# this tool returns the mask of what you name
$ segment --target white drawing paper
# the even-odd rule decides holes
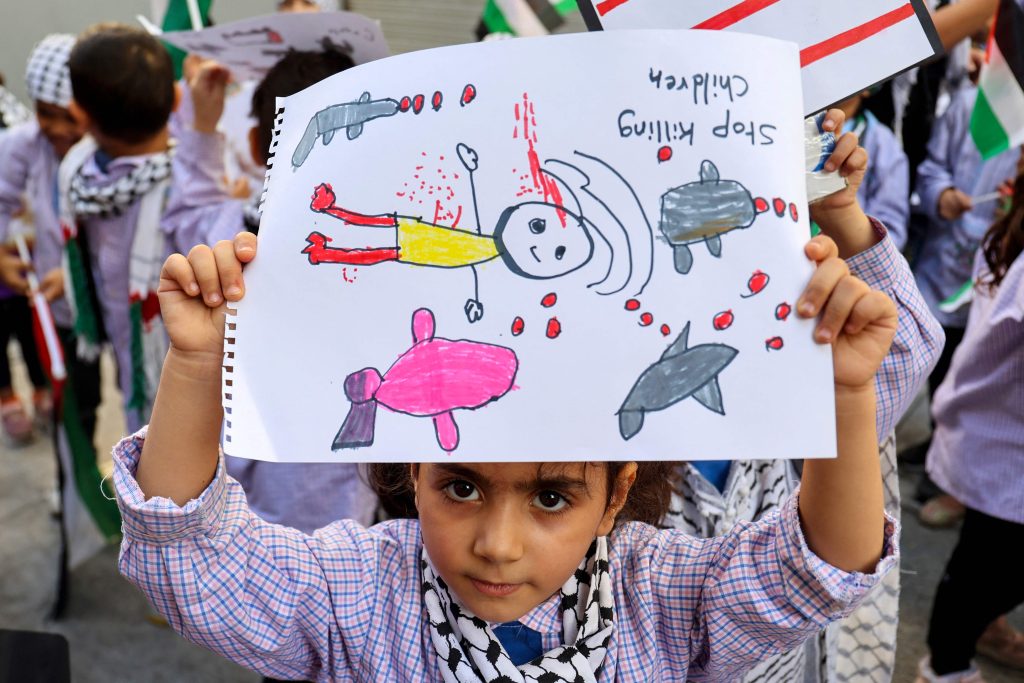
[[[801,50],[805,113],[811,114],[941,53],[941,45],[923,0],[861,0],[842,2],[822,2],[818,0],[719,0],[696,2],[688,0],[580,0],[580,7],[591,29],[624,29],[667,28],[721,30],[758,34],[796,42]]]
[[[162,32],[158,35],[161,39],[185,51],[216,60],[229,68],[236,80],[261,79],[289,50],[316,51],[331,47],[349,54],[357,65],[388,56],[389,49],[378,22],[357,13],[339,11],[319,13],[277,13],[250,18],[193,31]]]
[[[444,48],[381,60],[346,71],[278,103],[282,107],[259,235],[259,257],[246,270],[247,293],[230,325],[225,376],[225,452],[240,457],[285,461],[498,461],[832,457],[835,444],[830,348],[812,343],[813,323],[797,319],[792,307],[813,270],[801,251],[809,236],[804,180],[803,127],[796,45],[763,37],[706,32],[622,31],[506,41]]]

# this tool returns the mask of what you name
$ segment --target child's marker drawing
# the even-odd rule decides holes
[[[522,317],[518,316],[513,319],[511,327],[511,334],[514,336],[519,336],[524,332],[525,328],[525,323]]]
[[[777,336],[767,339],[765,343],[766,350],[773,351],[777,351],[783,349],[784,345],[784,342],[782,337]]]
[[[473,410],[498,400],[511,390],[519,366],[515,352],[506,347],[465,340],[451,340],[434,336],[435,319],[430,309],[418,309],[412,316],[413,346],[395,361],[383,375],[372,367],[349,374],[344,383],[345,393],[351,403],[350,410],[332,445],[332,450],[367,447],[373,445],[377,404],[382,405],[389,410],[417,417],[429,417],[433,419],[438,445],[449,453],[459,446],[459,430],[452,413],[456,410]]]
[[[557,317],[553,317],[547,322],[546,335],[549,339],[555,339],[559,337],[562,331],[562,327],[560,322]]]
[[[646,413],[664,410],[688,398],[692,397],[709,410],[721,415],[725,414],[718,378],[721,372],[734,360],[738,353],[736,349],[723,344],[704,344],[692,348],[688,347],[689,322],[657,362],[647,368],[635,383],[618,412],[620,434],[625,441],[631,439],[642,429]]]
[[[639,325],[643,327],[647,327],[653,324],[654,318],[652,314],[648,312],[645,312],[640,315]]]
[[[624,308],[628,311],[634,311],[639,310],[641,305],[638,299],[628,299],[625,303]]]
[[[546,308],[550,308],[554,306],[557,302],[557,293],[549,293],[542,298],[541,302],[541,306]]]
[[[673,153],[673,149],[669,146],[661,146],[657,152],[657,156],[659,163],[663,163],[668,161],[672,159]]]
[[[792,309],[788,303],[784,302],[778,305],[775,310],[775,319],[782,321],[786,321],[791,313]]]

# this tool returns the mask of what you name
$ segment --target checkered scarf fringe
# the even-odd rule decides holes
[[[29,121],[32,115],[30,110],[19,101],[16,96],[4,87],[0,85],[0,129],[13,127]]]
[[[438,657],[440,672],[445,683],[596,683],[611,637],[614,625],[614,604],[608,558],[607,537],[598,537],[591,545],[579,568],[560,589],[564,643],[572,643],[553,649],[521,667],[515,666],[487,623],[458,604],[442,578],[436,574],[425,549],[421,559],[423,602],[429,622],[430,637]]]
[[[120,216],[123,211],[171,176],[173,153],[173,148],[165,152],[151,155],[141,164],[126,175],[111,183],[103,185],[93,185],[82,173],[80,168],[71,179],[69,189],[69,197],[71,208],[76,220],[92,218],[108,218]]]

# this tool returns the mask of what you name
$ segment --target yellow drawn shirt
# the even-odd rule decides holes
[[[451,268],[475,265],[495,258],[499,255],[494,238],[469,231],[433,225],[409,218],[398,218],[397,237],[399,252],[398,261],[405,263],[428,266]]]

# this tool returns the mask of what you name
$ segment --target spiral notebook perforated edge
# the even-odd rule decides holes
[[[235,368],[238,361],[238,341],[240,316],[238,309],[226,309],[223,355],[222,388],[222,405],[224,412],[223,438],[222,449],[229,454],[232,450],[233,413],[235,392],[239,390]],[[273,170],[276,153],[284,121],[285,110],[284,106],[278,106],[275,118],[275,122],[267,157],[267,168],[263,188],[258,205],[258,210],[261,216],[267,196]]]

